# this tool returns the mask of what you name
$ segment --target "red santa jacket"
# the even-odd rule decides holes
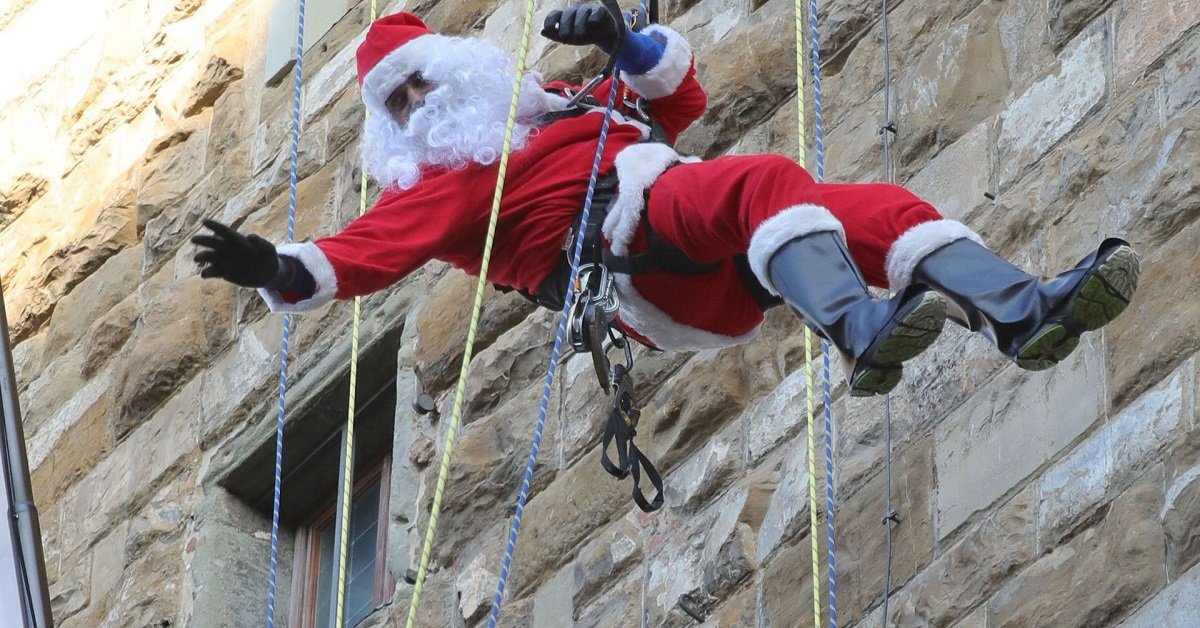
[[[455,170],[425,170],[419,183],[409,190],[385,190],[372,208],[333,236],[278,247],[279,253],[299,260],[316,280],[316,292],[310,297],[294,301],[272,290],[259,290],[273,311],[306,311],[335,299],[347,299],[389,287],[433,258],[478,276],[498,169],[496,164]],[[534,292],[557,262],[567,233],[583,202],[603,118],[601,110],[556,121],[532,132],[525,147],[510,156],[488,275],[489,281]],[[600,172],[619,171],[620,197],[603,230],[616,251],[623,252],[639,222],[644,190],[672,164],[682,159],[666,144],[643,144],[649,129],[618,110],[611,123]],[[696,78],[691,48],[677,32],[657,24],[642,31],[665,44],[663,56],[653,68],[640,75],[620,74],[623,84],[649,100],[656,119],[670,142],[705,112],[706,96]],[[738,339],[677,325],[656,311],[647,316],[623,307],[621,319],[642,340],[659,335],[646,326],[674,326],[668,336],[679,337],[687,348],[727,345]],[[636,294],[621,295],[634,308],[655,308]],[[593,92],[606,97],[610,83],[606,81]],[[566,100],[547,93],[562,107]],[[631,284],[623,282],[622,293],[632,290]]]

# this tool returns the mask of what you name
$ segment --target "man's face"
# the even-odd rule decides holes
[[[415,73],[410,76],[390,94],[385,103],[388,112],[398,125],[403,128],[407,125],[411,113],[424,104],[424,97],[437,86],[435,84],[423,78],[420,73]]]

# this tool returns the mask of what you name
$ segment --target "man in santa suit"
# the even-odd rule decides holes
[[[767,293],[778,296],[841,352],[853,396],[888,392],[899,382],[903,364],[934,342],[947,317],[987,334],[1004,354],[1029,370],[1048,368],[1072,352],[1081,334],[1107,324],[1126,307],[1136,286],[1139,260],[1127,243],[1111,238],[1073,269],[1047,280],[1023,272],[983,247],[981,237],[899,186],[883,184],[818,184],[801,166],[779,155],[727,156],[706,161],[679,155],[669,144],[705,111],[706,96],[696,77],[689,43],[669,27],[655,25],[627,34],[616,56],[621,84],[646,100],[666,142],[649,141],[650,128],[625,106],[615,112],[600,165],[602,174],[615,174],[619,189],[603,224],[604,242],[613,256],[634,256],[654,245],[682,255],[703,270],[684,273],[661,269],[615,276],[621,306],[616,323],[634,338],[663,350],[695,350],[748,342],[762,321]],[[375,21],[357,51],[358,76],[367,115],[361,146],[364,170],[383,187],[379,200],[369,211],[332,236],[279,246],[207,220],[214,234],[196,236],[203,275],[258,289],[273,311],[301,311],[386,288],[434,258],[478,275],[515,73],[506,55],[487,41],[434,34],[415,16],[401,12]],[[533,294],[545,293],[563,256],[564,241],[583,204],[603,115],[598,106],[562,115],[568,100],[560,84],[543,85],[536,72],[523,75],[518,110],[488,280]],[[548,14],[542,35],[568,45],[597,45],[610,52],[618,41],[619,24],[599,5],[581,5]],[[867,285],[891,289],[891,298],[873,299]],[[606,81],[594,93],[608,94]]]

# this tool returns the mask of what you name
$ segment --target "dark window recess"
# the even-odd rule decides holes
[[[390,597],[393,586],[385,566],[386,546],[387,497],[386,493],[388,465],[384,465],[357,486],[351,505],[346,553],[347,561],[345,586],[343,592],[343,628],[351,628],[363,620]],[[334,610],[338,547],[335,530],[336,507],[332,505],[311,524],[302,529],[296,562],[297,574],[294,595],[300,604],[292,604],[300,621],[294,625],[317,628],[333,628],[335,620]]]

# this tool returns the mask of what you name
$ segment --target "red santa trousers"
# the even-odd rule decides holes
[[[632,330],[654,329],[658,332],[647,340],[661,348],[720,346],[749,338],[763,317],[732,258],[746,254],[759,281],[774,293],[766,267],[772,255],[784,244],[808,233],[829,231],[842,232],[849,251],[870,286],[898,289],[909,283],[913,268],[925,255],[958,238],[979,239],[966,225],[943,218],[935,208],[901,186],[889,184],[817,184],[805,169],[784,156],[764,154],[674,164],[649,185],[643,216],[663,239],[695,261],[717,263],[716,270],[691,276],[653,271],[631,277],[625,291],[622,316],[633,310]],[[619,254],[635,254],[646,249],[645,229],[630,231],[627,246],[614,241],[613,250]],[[659,319],[661,313],[678,325],[676,334]],[[709,340],[695,338],[700,330],[714,335]],[[823,268],[799,269],[801,273],[820,274]],[[622,175],[622,196],[628,192]]]

